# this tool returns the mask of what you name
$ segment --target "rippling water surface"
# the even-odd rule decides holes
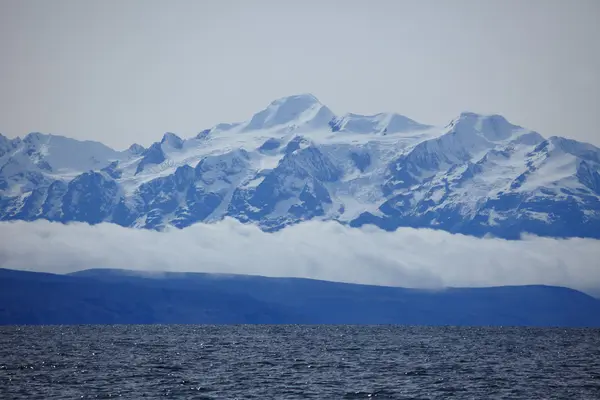
[[[349,399],[372,398],[393,399],[502,398],[545,399],[600,399],[600,330],[499,328],[371,327],[336,326],[59,326],[53,327],[0,327],[0,399],[98,398],[158,398],[169,397],[183,399]]]

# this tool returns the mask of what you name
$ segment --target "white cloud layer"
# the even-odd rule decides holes
[[[241,224],[231,218],[215,224],[198,224],[185,229],[162,232],[125,228],[112,224],[89,225],[81,223],[62,224],[45,221],[25,222],[0,222],[0,267],[26,270],[65,273],[92,268],[119,268],[137,270],[235,273],[285,277],[303,277],[346,282],[426,288],[536,284],[558,285],[586,291],[600,289],[600,241],[591,239],[557,239],[528,236],[517,242],[494,238],[477,238],[433,230],[403,228],[393,232],[385,232],[373,227],[349,228],[334,222],[306,222],[275,233],[264,233],[254,226]]]

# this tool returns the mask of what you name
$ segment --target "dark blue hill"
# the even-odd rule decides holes
[[[88,270],[68,275],[58,275],[0,269],[0,324],[149,324],[153,323],[214,324],[393,324],[420,325],[521,326],[589,326],[600,327],[600,301],[579,291],[560,287],[542,286],[521,286],[481,288],[453,288],[437,291],[338,283],[306,279],[188,273],[141,274],[123,270]]]

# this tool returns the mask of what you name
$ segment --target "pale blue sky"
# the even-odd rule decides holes
[[[560,135],[600,144],[600,0],[529,0],[337,1],[315,0],[294,1],[244,0],[235,1],[31,0],[0,0],[0,132],[10,137],[38,131],[101,141],[120,149],[136,141],[147,146],[168,130],[187,137],[220,122],[243,121],[278,97],[310,91],[336,113],[395,111],[422,122],[443,125],[464,110],[486,113],[498,113],[545,136]]]

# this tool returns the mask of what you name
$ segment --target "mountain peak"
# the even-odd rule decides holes
[[[133,143],[128,149],[128,150],[130,153],[138,155],[143,153],[146,149],[142,146],[136,143]]]
[[[333,132],[341,130],[354,133],[377,133],[386,134],[406,132],[425,129],[430,126],[421,124],[411,119],[399,114],[393,113],[381,113],[373,115],[364,115],[348,113],[343,116],[332,121],[331,125]]]
[[[13,141],[0,133],[0,157],[1,157],[6,154],[13,145]]]
[[[600,164],[600,148],[588,143],[581,142],[576,140],[557,136],[552,136],[547,141],[553,148],[571,154],[580,158],[589,160]]]
[[[278,98],[272,101],[269,105],[280,105],[289,103],[293,103],[297,105],[304,104],[308,105],[315,104],[322,104],[317,97],[310,93],[298,93],[300,94],[295,94]]]
[[[44,138],[47,138],[51,135],[47,135],[39,132],[32,132],[28,134],[27,134],[23,140],[27,143],[31,143],[39,141]]]
[[[478,113],[470,111],[464,111],[460,113],[459,117],[454,120],[457,121],[461,121],[468,122],[473,124],[484,120],[496,121],[502,123],[509,123],[506,118],[501,115],[497,114],[486,114]]]
[[[181,149],[183,145],[183,140],[179,136],[174,133],[168,132],[166,132],[163,136],[163,137],[160,143],[163,144],[167,144],[172,147],[177,149]]]
[[[461,112],[458,118],[464,120],[464,119],[479,118],[485,115],[477,113],[476,112],[468,111],[464,111],[462,112]]]
[[[300,94],[280,98],[270,103],[268,107],[260,112],[254,115],[246,127],[246,130],[265,129],[285,125],[297,127],[307,125],[314,128],[327,126],[327,124],[334,116],[332,112],[325,106],[312,94]]]
[[[468,111],[461,113],[459,117],[453,120],[449,125],[450,130],[453,132],[466,135],[477,134],[481,135],[486,139],[492,141],[502,141],[511,138],[518,132],[525,133],[530,132],[517,125],[512,124],[502,116],[497,114],[480,114]]]

